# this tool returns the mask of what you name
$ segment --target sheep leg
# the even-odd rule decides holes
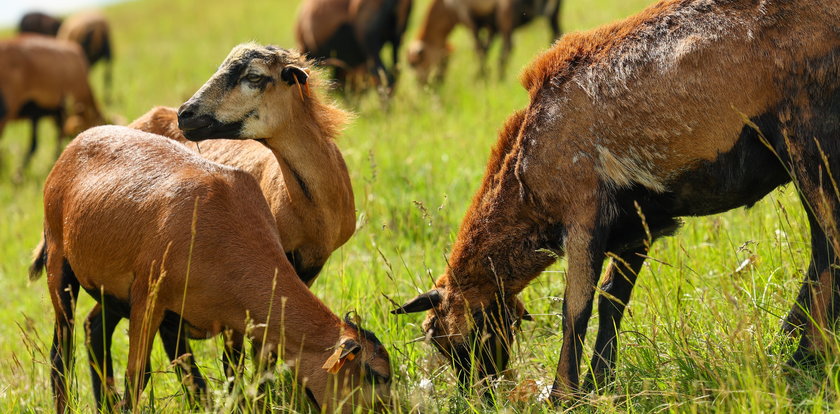
[[[21,172],[28,166],[37,148],[37,135],[38,121],[41,116],[34,115],[30,118],[31,122],[31,133],[30,144],[29,149],[24,158],[23,163],[21,167]]]
[[[183,322],[179,317],[178,323],[172,324],[165,323],[160,326],[159,333],[161,339],[165,350],[170,361],[174,362],[174,369],[180,380],[191,405],[196,405],[196,395],[199,402],[205,398],[207,386],[205,381],[195,361],[187,336]],[[184,367],[188,367],[189,372],[185,374]]]
[[[840,133],[840,128],[831,120],[836,118],[836,109],[840,103],[836,93],[826,94],[820,91],[805,91],[802,104],[807,108],[807,115],[793,113],[787,125],[783,125],[783,130],[789,131],[790,138],[776,144],[782,160],[788,162],[802,202],[808,216],[811,234],[811,261],[804,288],[809,292],[809,299],[796,304],[794,308],[801,307],[811,312],[803,312],[805,321],[799,345],[788,363],[794,365],[813,362],[817,354],[825,352],[834,345],[833,341],[826,341],[826,331],[830,332],[836,317],[837,293],[840,279],[837,268],[840,263],[840,195],[837,191],[838,173],[840,169],[840,160],[829,155],[840,152],[835,139]],[[832,69],[827,73],[836,74],[833,63],[824,63]]]
[[[606,294],[600,295],[598,304],[599,326],[595,344],[591,371],[584,380],[584,389],[593,389],[604,385],[611,376],[614,370],[617,345],[617,335],[625,309],[629,301],[638,274],[645,260],[644,254],[648,251],[644,246],[621,253],[618,260],[614,259],[609,264],[605,273],[605,281],[601,287]]]
[[[86,339],[88,346],[88,355],[94,395],[97,406],[101,408],[103,412],[110,412],[116,398],[116,391],[114,385],[114,376],[111,352],[112,335],[123,316],[114,310],[104,312],[101,304],[97,303],[88,316],[85,323]]]
[[[551,392],[551,399],[556,401],[573,397],[579,392],[579,368],[587,326],[591,315],[595,289],[605,255],[606,229],[596,227],[596,210],[586,212],[589,217],[578,217],[573,220],[576,224],[567,227],[567,239],[565,248],[567,253],[568,263],[567,279],[563,305],[563,320],[562,324],[563,338],[560,357],[557,368],[555,380]]]
[[[791,309],[783,321],[781,328],[781,332],[786,335],[792,336],[801,331],[805,326],[808,320],[808,314],[811,304],[811,297],[810,286],[813,281],[818,279],[818,271],[816,266],[816,262],[812,260],[801,286],[799,293]]]
[[[836,228],[825,231],[823,226],[832,226],[823,220],[821,213],[814,213],[810,208],[806,207],[809,219],[811,234],[811,262],[797,302],[791,312],[798,311],[797,315],[801,318],[803,333],[798,347],[787,364],[794,365],[813,362],[817,352],[826,348],[830,344],[824,343],[825,335],[824,330],[830,328],[832,322],[836,317],[836,297],[840,280],[835,269],[840,263],[838,256],[838,241]],[[836,221],[837,215],[833,215]]]
[[[467,25],[471,33],[472,34],[479,63],[479,67],[478,76],[482,78],[486,78],[486,58],[489,45],[489,40],[486,41],[482,38],[480,28],[470,18]]]
[[[242,334],[230,331],[226,336],[225,341],[225,351],[222,360],[223,369],[226,377],[230,381],[228,387],[228,391],[232,393],[235,382],[243,377],[243,355],[244,337]]]
[[[55,314],[55,322],[54,335],[50,354],[51,362],[51,381],[55,402],[56,413],[62,413],[66,411],[69,388],[68,378],[73,366],[73,343],[74,313],[75,303],[79,290],[79,283],[71,267],[58,251],[50,248],[47,267],[49,291]]]
[[[434,74],[431,83],[438,85],[443,83],[444,76],[447,70],[448,65],[449,61],[449,57],[448,54],[442,58],[438,64],[437,69]]]
[[[403,34],[398,27],[393,34],[391,39],[392,49],[392,72],[395,79],[398,77],[399,72],[398,68],[399,58],[399,50],[401,46],[401,42]]]
[[[371,30],[368,30],[364,33],[362,41],[362,48],[368,59],[368,69],[375,80],[377,85],[380,85],[380,92],[384,89],[386,93],[379,92],[386,96],[389,94],[394,82],[393,74],[387,70],[380,55],[384,43],[382,40],[380,30],[385,24],[381,16],[371,25]]]
[[[65,115],[61,107],[54,115],[54,119],[56,126],[57,133],[56,142],[56,159],[59,157],[63,149],[62,142],[64,135],[64,127]]]
[[[162,322],[164,314],[163,308],[155,303],[150,303],[149,293],[151,289],[146,287],[143,279],[139,279],[131,288],[133,292],[138,292],[138,295],[132,298],[129,322],[129,350],[128,361],[125,378],[125,395],[122,403],[125,409],[132,409],[136,412],[144,389],[150,377],[150,356],[154,337]]]
[[[556,40],[562,35],[562,31],[560,25],[560,21],[559,17],[562,6],[562,0],[555,0],[556,4],[552,10],[548,14],[548,19],[550,27],[552,34],[552,40]]]
[[[258,387],[260,394],[265,394],[271,390],[270,383],[267,379],[271,377],[267,374],[275,369],[277,358],[277,354],[273,344],[263,344],[253,340],[252,345],[253,358],[256,363],[256,370],[259,376],[259,385]]]
[[[515,24],[515,19],[517,15],[514,10],[514,2],[511,0],[500,2],[496,12],[496,20],[498,28],[502,36],[503,44],[499,59],[499,77],[502,81],[505,77],[507,64],[512,48],[512,35]]]

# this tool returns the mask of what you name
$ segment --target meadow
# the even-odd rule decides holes
[[[507,115],[527,105],[528,97],[516,75],[550,41],[547,25],[540,19],[515,34],[515,48],[506,80],[496,77],[498,44],[490,57],[491,78],[479,80],[471,40],[464,29],[458,29],[451,40],[455,50],[445,82],[436,88],[420,88],[405,63],[395,97],[384,107],[374,93],[347,100],[335,96],[356,118],[338,141],[350,170],[357,206],[357,230],[352,239],[332,256],[312,289],[336,314],[354,310],[362,317],[362,325],[376,333],[389,350],[394,373],[392,413],[555,412],[541,400],[552,381],[560,349],[562,296],[566,270],[562,260],[544,272],[521,296],[535,321],[522,323],[508,376],[496,388],[495,398],[487,400],[475,393],[458,393],[454,373],[430,345],[420,341],[422,315],[391,316],[393,305],[426,290],[442,271],[462,217],[480,182],[490,148]],[[775,191],[755,206],[710,217],[686,219],[682,231],[655,244],[638,281],[622,327],[615,383],[606,394],[585,396],[579,403],[559,409],[586,412],[833,412],[840,394],[840,366],[834,354],[823,365],[811,370],[783,369],[795,343],[778,334],[780,323],[796,295],[809,259],[808,223],[792,185]],[[155,105],[178,106],[205,82],[233,46],[246,40],[293,47],[293,23],[299,3],[289,0],[254,0],[243,2],[216,0],[141,0],[109,6],[105,12],[112,22],[115,47],[114,99],[105,112],[127,123]],[[21,180],[13,179],[29,141],[29,123],[19,121],[6,128],[0,141],[0,291],[5,292],[0,312],[0,412],[50,412],[49,354],[53,314],[44,279],[29,283],[26,267],[43,228],[42,185],[55,157],[55,132],[50,122],[41,122],[41,149]],[[651,0],[566,0],[561,18],[565,31],[583,30],[636,13]],[[144,412],[179,412],[190,409],[158,341],[152,359],[153,376],[143,400]],[[211,382],[212,411],[232,410],[222,390],[221,340],[193,341],[199,363]],[[77,346],[72,412],[86,413],[94,410],[84,346]],[[282,392],[289,380],[280,372],[272,408],[280,412],[308,412],[311,407]],[[119,385],[128,348],[125,321],[115,335],[113,348]],[[416,1],[406,39],[413,38],[429,1]],[[94,302],[84,294],[77,305],[77,318],[81,320]],[[102,67],[91,73],[97,93],[102,96]],[[590,323],[588,346],[594,341],[597,313]],[[76,325],[76,345],[83,344],[82,328]]]

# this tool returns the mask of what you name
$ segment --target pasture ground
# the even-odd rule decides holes
[[[459,28],[451,42],[456,48],[446,82],[434,91],[418,88],[409,69],[405,69],[395,97],[385,110],[373,93],[343,104],[358,115],[339,142],[352,176],[358,212],[358,231],[330,260],[313,289],[337,314],[356,309],[367,328],[377,333],[389,349],[395,374],[393,412],[554,412],[539,401],[541,391],[551,383],[560,347],[560,316],[565,275],[562,261],[549,269],[521,295],[536,321],[524,323],[513,358],[511,379],[499,385],[495,401],[456,393],[454,375],[429,344],[411,341],[419,336],[422,315],[392,317],[387,296],[400,302],[431,286],[432,279],[441,273],[462,217],[480,181],[489,151],[506,116],[527,104],[527,93],[519,86],[516,74],[550,41],[546,24],[540,20],[517,33],[507,80],[476,80],[475,57],[467,31]],[[687,219],[681,233],[656,244],[638,282],[621,332],[616,382],[610,393],[587,397],[571,410],[586,412],[814,412],[831,411],[837,408],[840,367],[834,355],[822,367],[807,371],[787,371],[782,368],[794,345],[778,334],[780,321],[792,302],[809,260],[808,224],[792,186],[773,193],[754,207],[705,218]],[[130,121],[155,105],[178,106],[206,80],[234,44],[249,40],[291,47],[296,1],[146,0],[113,5],[105,10],[113,23],[115,40],[114,101],[106,111]],[[0,142],[0,290],[3,294],[0,322],[0,412],[51,412],[52,402],[48,377],[48,357],[53,318],[45,281],[28,282],[26,269],[42,228],[42,185],[54,159],[54,131],[47,121],[41,124],[42,148],[19,184],[12,181],[28,141],[29,124],[18,121],[7,128]],[[566,0],[562,21],[566,31],[587,29],[641,10],[650,0]],[[160,346],[156,344],[152,364],[155,373],[144,398],[144,412],[180,412],[189,408]],[[214,410],[229,411],[220,382],[220,340],[194,342],[198,360],[212,383]],[[73,412],[92,412],[93,404],[83,346],[77,347]],[[116,332],[114,348],[120,385],[127,351],[126,322]],[[281,412],[307,412],[307,406],[278,392],[271,404]],[[416,3],[407,38],[413,38],[429,1]],[[81,320],[93,302],[84,295],[76,309]],[[102,68],[95,68],[92,78],[101,96]],[[597,314],[590,325],[588,346],[593,340]],[[276,388],[286,388],[289,380],[280,374]],[[497,45],[489,63],[495,76]],[[82,328],[76,328],[76,345],[82,344]]]

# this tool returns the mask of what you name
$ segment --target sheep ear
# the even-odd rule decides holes
[[[533,321],[534,319],[532,315],[525,309],[523,315],[522,313],[521,319],[527,321]]]
[[[306,85],[308,78],[309,74],[307,69],[292,65],[286,65],[281,71],[281,79],[290,85],[298,84],[302,85]]]
[[[438,289],[433,289],[420,295],[419,295],[400,307],[391,311],[392,314],[401,314],[425,311],[431,309],[439,304],[442,300],[442,295]]]
[[[354,339],[347,339],[342,342],[325,362],[321,368],[332,374],[336,374],[343,366],[348,361],[352,361],[361,350],[361,346]]]
[[[514,296],[514,303],[516,314],[519,319],[527,321],[534,321],[533,317],[528,311],[525,307],[523,302],[518,296]]]

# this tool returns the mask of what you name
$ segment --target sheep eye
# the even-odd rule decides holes
[[[245,81],[246,79],[249,83],[256,84],[260,83],[265,77],[261,75],[257,74],[250,74],[245,76]]]

